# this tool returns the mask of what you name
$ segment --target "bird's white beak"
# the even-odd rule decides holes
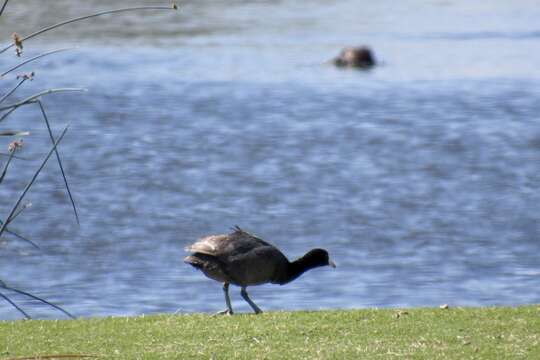
[[[328,265],[332,267],[332,268],[336,268],[336,264],[331,260],[330,259]]]

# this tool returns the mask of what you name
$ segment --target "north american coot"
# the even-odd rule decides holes
[[[222,283],[227,309],[218,314],[233,314],[228,290],[230,283],[241,287],[241,294],[243,298],[257,314],[263,312],[249,297],[245,287],[269,283],[284,285],[297,278],[306,271],[317,267],[328,266],[335,267],[335,265],[329,258],[328,252],[323,249],[313,249],[295,261],[291,262],[274,246],[236,226],[231,234],[213,235],[202,238],[184,250],[193,253],[185,258],[184,262],[200,270],[208,277]]]
[[[342,50],[338,57],[333,60],[334,65],[338,67],[354,68],[361,69],[367,69],[371,68],[376,65],[375,58],[371,49],[365,46],[361,46],[359,47],[347,47]]]

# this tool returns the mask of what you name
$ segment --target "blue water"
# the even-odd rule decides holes
[[[59,148],[81,217],[81,227],[76,225],[56,163],[51,161],[26,199],[33,203],[11,227],[40,245],[40,251],[6,234],[0,245],[0,280],[59,304],[78,316],[130,315],[143,313],[216,311],[224,308],[221,287],[182,262],[184,246],[207,234],[225,233],[236,224],[277,245],[291,260],[313,247],[326,247],[339,267],[315,269],[287,286],[266,285],[249,289],[253,299],[263,310],[419,306],[515,305],[539,302],[540,248],[540,50],[539,7],[533,2],[490,1],[474,4],[464,1],[440,2],[419,1],[398,5],[388,1],[368,4],[358,0],[304,3],[290,0],[281,2],[199,1],[186,4],[180,13],[147,13],[97,20],[25,44],[25,57],[48,49],[77,45],[77,49],[47,58],[23,69],[36,71],[36,79],[20,90],[12,101],[50,87],[85,87],[87,92],[48,96],[43,99],[56,133],[68,122],[72,126]],[[0,213],[3,219],[47,151],[48,139],[37,107],[28,106],[0,124],[0,129],[30,130],[20,160],[14,163],[0,188]],[[17,21],[34,1],[19,1],[0,20],[0,34],[26,33],[61,16],[84,14],[103,4],[88,2],[81,9],[58,2],[59,11],[33,14],[29,23]],[[381,65],[367,72],[337,70],[327,62],[345,45],[368,44]],[[63,316],[51,309],[6,292],[35,317],[56,318]],[[0,319],[21,317],[6,303],[0,303]],[[241,312],[250,310],[233,287],[233,307]],[[19,61],[11,53],[0,55],[0,70]],[[11,75],[0,81],[0,94],[17,81]],[[0,151],[5,152],[9,138],[0,138]]]

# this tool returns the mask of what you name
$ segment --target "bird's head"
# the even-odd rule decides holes
[[[328,252],[324,249],[317,248],[311,250],[303,256],[304,259],[315,267],[324,266],[330,266],[334,269],[336,267],[335,263],[330,259]]]

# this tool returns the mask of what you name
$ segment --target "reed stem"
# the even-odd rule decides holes
[[[9,0],[5,0],[3,4],[1,9],[0,10],[0,16],[1,16],[5,9],[7,5]]]
[[[15,110],[19,107],[33,103],[34,101],[42,96],[62,92],[75,92],[88,91],[83,88],[59,88],[55,89],[48,89],[32,95],[20,101],[6,106],[0,107],[0,111],[4,111],[9,110],[0,117],[0,123],[4,120]]]
[[[152,10],[176,10],[179,8],[175,3],[171,6],[151,6],[133,7],[104,11],[88,15],[70,19],[41,29],[31,34],[21,38],[19,42],[23,42],[34,37],[46,32],[68,24],[75,22],[92,18],[104,15],[112,14],[131,11]],[[0,50],[0,54],[6,51],[15,46],[15,41],[9,45],[5,47]]]
[[[5,230],[6,226],[10,223],[15,212],[19,206],[22,201],[24,197],[31,187],[37,178],[39,174],[44,167],[47,162],[52,154],[56,149],[56,148],[63,138],[69,127],[69,125],[67,125],[61,134],[55,142],[53,147],[50,150],[38,169],[34,174],[32,178],[23,191],[8,215],[0,227],[0,237]]]
[[[58,149],[55,149],[55,153],[56,157],[64,182],[68,195],[70,199],[76,220],[77,224],[80,225],[80,222],[77,210],[66,176],[62,163]],[[43,117],[45,121],[49,136],[51,141],[53,145],[55,141],[50,125],[48,118],[41,100],[36,100],[39,106]]]
[[[65,51],[73,49],[74,48],[62,48],[43,53],[38,55],[24,61],[7,70],[1,74],[0,73],[0,77],[3,77],[9,73],[29,63],[39,59],[46,56]]]

